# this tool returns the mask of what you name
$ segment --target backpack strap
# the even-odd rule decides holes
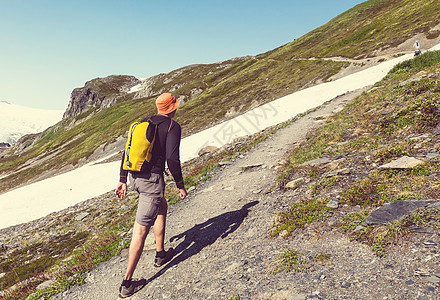
[[[170,125],[168,129],[168,132],[170,132],[171,127],[173,123],[172,119],[169,120],[171,120]]]

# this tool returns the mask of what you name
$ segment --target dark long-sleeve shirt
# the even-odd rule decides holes
[[[153,147],[152,158],[146,169],[141,171],[143,173],[150,173],[163,174],[165,167],[165,161],[167,162],[168,168],[174,179],[178,188],[184,188],[183,178],[181,169],[180,154],[181,128],[179,124],[170,118],[162,115],[155,115],[150,118],[157,126],[156,140]],[[120,175],[120,182],[127,182],[127,177],[128,171],[122,168],[125,152],[121,162]],[[141,121],[146,121],[149,119],[147,118]]]

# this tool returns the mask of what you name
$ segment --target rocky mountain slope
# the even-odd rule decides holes
[[[60,172],[82,165],[92,156],[109,154],[104,150],[119,147],[121,139],[131,122],[154,112],[154,98],[162,92],[172,91],[183,103],[176,120],[183,125],[185,136],[199,131],[290,93],[334,78],[347,69],[352,72],[387,58],[373,59],[377,55],[412,51],[412,38],[417,38],[425,48],[437,42],[440,34],[437,17],[440,4],[436,1],[417,0],[412,2],[392,0],[373,0],[364,2],[313,31],[294,41],[271,51],[254,57],[242,57],[207,65],[192,65],[144,80],[118,75],[92,80],[74,91],[63,121],[48,129],[40,135],[26,137],[0,161],[1,186],[0,192],[34,181],[53,173],[55,169]],[[334,59],[335,55],[350,58],[368,57],[361,61]],[[31,160],[33,164],[29,166],[26,162]],[[389,20],[395,20],[388,26]],[[45,158],[51,156],[50,162]]]
[[[438,52],[435,61],[420,69],[417,63],[400,66],[382,82],[371,88],[338,97],[318,108],[277,127],[233,143],[186,166],[185,175],[204,169],[187,199],[171,206],[168,219],[167,246],[177,249],[177,256],[162,269],[153,269],[154,241],[151,234],[135,276],[144,276],[150,283],[131,299],[437,299],[440,280],[439,265],[440,226],[438,182],[439,123],[424,123],[425,116],[412,124],[410,117],[404,131],[394,128],[390,120],[398,121],[405,113],[422,112],[420,104],[411,110],[412,97],[405,107],[403,94],[417,90],[420,98],[438,102],[437,94],[440,58]],[[38,290],[30,299],[54,295],[50,299],[116,299],[118,287],[126,264],[127,250],[123,250],[131,237],[130,227],[136,202],[136,194],[132,192],[120,203],[110,193],[30,223],[1,231],[4,252],[9,265],[27,260],[20,269],[54,256],[61,261],[43,275],[36,276],[24,285],[28,290],[34,287]],[[370,221],[385,208],[384,202],[409,203],[422,209],[388,209],[385,214],[388,218],[383,225]],[[373,128],[352,125],[355,121],[365,123],[366,111],[371,115],[367,126],[388,125],[387,138]],[[3,296],[12,299],[27,292],[18,288]],[[80,246],[71,257],[69,250],[83,244],[86,239],[86,246]],[[367,185],[373,178],[377,181],[373,186]],[[4,279],[10,278],[9,272],[5,272]]]
[[[151,268],[151,239],[136,274],[151,280],[133,299],[219,299],[434,299],[438,296],[439,272],[439,177],[438,154],[439,150],[439,54],[424,54],[420,57],[397,67],[383,80],[357,97],[346,95],[277,127],[233,143],[215,153],[190,162],[185,167],[185,183],[192,187],[189,199],[171,206],[167,246],[174,246],[179,253],[170,264],[157,271]],[[345,65],[324,63],[329,59],[308,59],[307,53],[320,58],[321,44],[315,40],[315,47],[292,48],[324,29],[338,28],[334,34],[348,33],[342,45],[336,37],[327,56],[344,55],[352,58],[367,52],[394,50],[396,55],[405,48],[377,47],[376,32],[388,32],[380,23],[392,14],[408,35],[405,43],[393,36],[385,44],[397,41],[410,52],[412,38],[423,36],[426,43],[438,41],[437,18],[430,15],[440,4],[435,1],[391,1],[368,1],[333,20],[312,34],[260,57],[242,58],[221,65],[192,66],[150,79],[144,83],[154,91],[176,87],[175,93],[194,96],[184,104],[179,121],[189,128],[187,134],[197,130],[191,122],[200,122],[206,126],[250,108],[255,97],[269,102],[272,95],[279,95],[332,77]],[[136,200],[134,192],[119,203],[110,193],[36,221],[0,231],[0,288],[5,299],[37,299],[52,296],[56,299],[115,299],[124,267]],[[59,161],[76,164],[93,153],[97,146],[110,145],[124,132],[128,122],[153,109],[152,99],[132,98],[131,94],[141,93],[135,80],[126,87],[128,98],[103,109],[97,106],[70,117],[32,141],[20,154],[2,160],[1,169],[4,173],[34,157],[50,154]],[[64,165],[39,163],[37,158],[34,168],[17,168],[20,172],[1,181],[5,189]],[[209,103],[210,97],[226,108],[210,120],[205,120],[199,103]],[[309,69],[315,79],[297,83],[298,77],[285,75]],[[384,225],[372,220],[375,215],[388,214],[390,207],[397,220],[388,219]],[[407,20],[418,20],[415,31],[408,30]],[[188,75],[194,79],[179,87]],[[169,186],[168,199],[176,200]],[[98,124],[110,124],[104,131]],[[399,32],[399,26],[392,24],[393,31]],[[219,66],[219,73],[212,72],[214,66]],[[302,51],[304,56],[292,59]]]
[[[94,108],[103,109],[114,105],[118,100],[120,98],[130,92],[130,89],[141,81],[132,76],[123,76],[121,75],[117,76],[115,75],[104,78],[99,78],[86,82],[84,88],[77,88],[72,91],[69,104],[62,118],[72,118],[77,116],[82,113]]]

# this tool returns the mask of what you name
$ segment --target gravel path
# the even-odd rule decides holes
[[[272,227],[277,212],[291,205],[293,194],[281,193],[273,188],[276,182],[278,164],[290,148],[304,139],[307,132],[314,129],[333,113],[363,91],[357,91],[337,98],[279,131],[247,153],[224,165],[212,175],[210,179],[196,188],[188,198],[170,207],[167,225],[167,239],[166,248],[172,246],[179,252],[170,263],[162,268],[153,268],[154,250],[153,234],[149,234],[143,255],[134,276],[149,279],[148,285],[129,299],[235,299],[363,299],[440,299],[435,283],[430,282],[429,278],[416,275],[418,269],[428,268],[428,272],[434,273],[439,261],[438,246],[434,248],[422,242],[396,249],[383,259],[378,259],[366,245],[353,241],[338,230],[328,226],[317,228],[310,227],[287,239],[269,237],[269,232]],[[117,256],[102,264],[88,275],[86,283],[54,296],[50,299],[118,299],[118,289],[126,268],[128,250],[124,250]],[[307,273],[287,272],[268,274],[274,268],[276,257],[287,248],[295,248],[299,257],[308,258],[323,253],[330,255],[331,259],[325,263],[315,263],[312,269]],[[433,239],[440,242],[437,234]]]

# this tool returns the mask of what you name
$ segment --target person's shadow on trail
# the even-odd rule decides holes
[[[150,282],[157,278],[169,269],[195,254],[200,253],[203,248],[214,243],[219,238],[224,238],[234,231],[242,224],[243,220],[247,217],[250,207],[254,206],[260,202],[258,200],[245,205],[239,210],[228,212],[212,218],[201,224],[198,224],[186,231],[170,238],[171,242],[184,238],[175,248],[175,257],[163,268],[150,278],[147,280]]]

